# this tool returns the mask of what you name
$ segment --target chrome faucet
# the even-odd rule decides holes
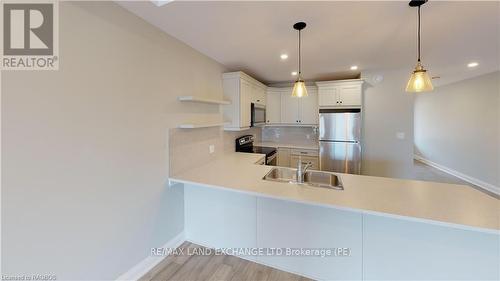
[[[297,182],[297,183],[301,184],[304,183],[304,176],[308,168],[309,168],[312,166],[312,162],[307,162],[303,168],[303,164],[300,158],[297,164],[296,178]]]

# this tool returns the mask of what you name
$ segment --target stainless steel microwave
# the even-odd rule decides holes
[[[266,109],[265,105],[253,103],[251,103],[251,126],[253,127],[258,126],[265,125],[266,121]]]

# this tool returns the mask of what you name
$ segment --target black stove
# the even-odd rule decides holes
[[[277,149],[273,147],[257,146],[253,146],[254,140],[253,135],[247,135],[239,137],[235,140],[236,152],[256,153],[261,154],[266,154],[266,165],[271,165],[275,166],[276,164]]]

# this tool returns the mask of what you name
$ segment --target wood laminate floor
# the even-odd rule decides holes
[[[152,280],[159,281],[232,281],[301,281],[312,280],[307,278],[279,270],[229,255],[187,255],[188,249],[192,253],[194,249],[207,249],[203,247],[189,242],[184,242],[179,248],[184,249],[184,253],[169,256],[139,280],[142,281],[148,281]]]

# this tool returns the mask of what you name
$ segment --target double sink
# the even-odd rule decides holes
[[[325,188],[337,190],[342,190],[344,189],[341,181],[339,177],[332,173],[320,171],[306,171],[303,175],[303,182],[297,181],[297,169],[282,167],[276,167],[269,171],[263,178],[264,180],[280,182],[294,184],[302,184],[315,187]]]

